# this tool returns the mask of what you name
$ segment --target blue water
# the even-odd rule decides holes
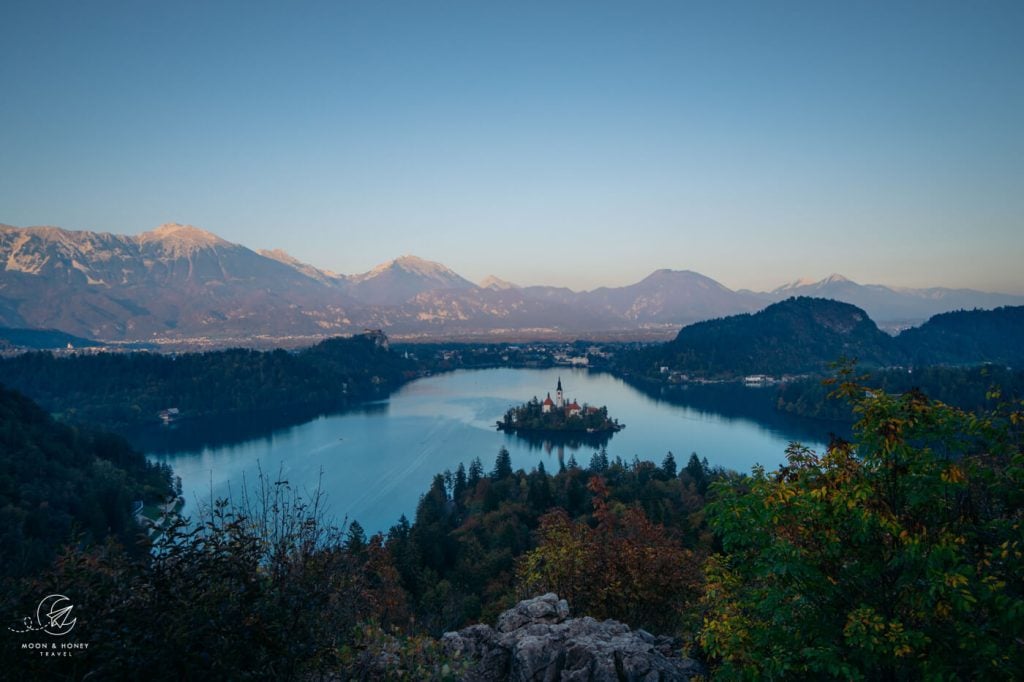
[[[416,380],[380,402],[355,412],[322,417],[241,442],[171,452],[155,447],[151,458],[169,463],[182,479],[187,513],[214,497],[237,496],[243,484],[253,486],[260,468],[276,479],[279,475],[300,491],[312,491],[319,484],[326,493],[329,513],[336,521],[357,519],[369,533],[389,528],[404,513],[412,521],[419,496],[427,490],[434,475],[479,457],[489,472],[502,445],[510,451],[514,467],[529,469],[542,462],[549,472],[557,471],[560,457],[574,456],[585,467],[596,447],[536,443],[495,430],[495,423],[508,408],[535,396],[543,398],[561,376],[567,398],[608,407],[610,415],[627,425],[605,445],[609,456],[630,460],[635,456],[660,463],[669,450],[682,468],[692,451],[715,465],[746,472],[758,462],[770,469],[783,462],[786,445],[795,440],[820,450],[828,437],[828,425],[779,417],[769,408],[774,389],[736,386],[643,392],[611,375],[564,369],[542,370],[496,369],[459,371]]]

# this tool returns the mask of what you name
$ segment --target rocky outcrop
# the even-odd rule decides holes
[[[496,629],[486,625],[477,625],[443,635],[442,646],[446,655],[466,662],[469,666],[464,679],[475,682],[504,680],[534,682],[562,680],[581,681],[685,681],[706,672],[698,662],[678,656],[678,648],[671,638],[654,636],[643,630],[631,630],[628,626],[613,620],[598,621],[590,617],[570,618],[567,602],[551,593],[522,602],[499,617]]]

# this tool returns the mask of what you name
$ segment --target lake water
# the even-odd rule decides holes
[[[251,486],[260,470],[283,477],[300,490],[313,490],[320,481],[333,517],[359,520],[368,533],[389,528],[404,512],[412,522],[419,496],[426,491],[434,475],[479,457],[489,472],[501,446],[509,449],[515,468],[533,469],[541,461],[550,473],[557,470],[560,458],[574,457],[585,467],[596,448],[594,444],[543,443],[496,431],[495,423],[509,407],[552,392],[560,376],[568,400],[608,406],[609,414],[627,426],[605,444],[610,457],[649,459],[659,464],[669,450],[682,468],[693,451],[713,465],[747,472],[757,462],[770,469],[784,461],[784,451],[791,440],[822,450],[834,425],[782,417],[771,408],[774,389],[725,385],[679,389],[641,390],[611,375],[563,368],[536,370],[508,369],[465,370],[423,378],[406,385],[389,397],[350,412],[314,418],[298,425],[271,429],[263,436],[225,443],[198,433],[219,426],[183,423],[174,430],[150,433],[145,441],[151,458],[169,463],[182,479],[188,513],[198,503],[238,493],[244,480]]]

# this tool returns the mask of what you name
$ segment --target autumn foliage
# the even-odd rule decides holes
[[[822,456],[795,445],[788,450],[788,464],[774,473],[756,469],[752,478],[718,488],[719,498],[707,508],[711,525],[721,539],[723,551],[708,561],[705,604],[707,609],[701,641],[722,679],[842,678],[859,679],[1024,679],[1024,525],[1024,456],[1021,452],[1021,414],[1019,404],[978,416],[937,403],[914,391],[896,397],[864,389],[846,373],[837,392],[853,400],[859,419],[855,444],[836,440]]]
[[[555,509],[540,519],[538,547],[522,557],[517,574],[520,591],[524,596],[552,591],[567,599],[576,612],[601,619],[612,618],[660,632],[674,632],[687,612],[699,599],[700,555],[683,547],[679,538],[664,526],[652,523],[641,509],[610,503],[608,486],[601,476],[593,476],[587,486],[593,497],[593,527],[582,519],[573,521],[563,509]]]
[[[26,656],[14,646],[3,647],[0,660],[33,676],[68,679],[135,679],[158,680],[207,679],[314,679],[319,674],[364,662],[346,653],[358,640],[358,629],[369,624],[385,628],[406,622],[407,612],[398,574],[379,534],[356,547],[319,516],[318,495],[309,501],[292,494],[286,483],[264,483],[253,499],[231,505],[221,499],[191,523],[175,516],[154,543],[151,556],[134,558],[113,541],[84,550],[68,546],[49,570],[24,586],[19,604],[11,606],[11,613],[31,613],[40,595],[59,593],[72,595],[78,625],[62,642],[88,644],[76,656],[58,661]]]

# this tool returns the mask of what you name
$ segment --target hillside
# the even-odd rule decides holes
[[[1005,307],[994,310],[959,311],[935,316],[918,328],[907,329],[895,338],[881,332],[863,310],[848,304],[825,299],[800,297],[773,304],[758,313],[740,315],[697,323],[683,328],[673,341],[624,354],[620,359],[622,368],[650,376],[660,375],[662,367],[700,377],[733,377],[749,374],[781,375],[822,372],[840,358],[853,359],[864,369],[890,366],[925,367],[944,365],[977,365],[992,363],[1024,368],[1024,307]]]
[[[1024,305],[985,310],[957,311],[934,316],[920,327],[909,329],[901,333],[897,340],[900,347],[914,365],[998,363],[1018,367],[1024,366]]]
[[[116,537],[128,548],[135,547],[139,530],[132,517],[132,504],[136,500],[152,503],[161,502],[171,490],[169,469],[148,463],[143,455],[132,450],[124,440],[112,435],[80,431],[55,421],[37,405],[18,393],[0,385],[0,552],[0,577],[28,575],[46,566],[62,544],[79,541],[100,541],[109,535]]]
[[[884,365],[899,361],[901,355],[893,339],[879,330],[864,311],[851,305],[829,300],[800,297],[773,304],[759,312],[696,323],[683,328],[674,340],[652,351],[642,352],[638,358],[650,367],[652,363],[703,376],[718,376],[750,374],[791,374],[822,371],[840,357],[855,358],[864,365]]]

